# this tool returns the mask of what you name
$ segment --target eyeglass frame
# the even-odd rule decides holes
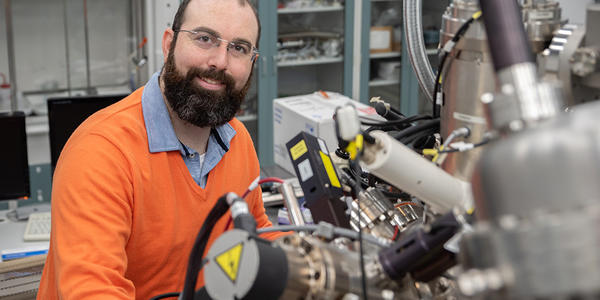
[[[236,42],[232,42],[217,36],[213,33],[202,30],[196,30],[176,29],[178,30],[173,30],[173,32],[186,32],[192,34],[197,34],[201,32],[207,33],[209,35],[213,37],[220,42],[219,43],[218,45],[214,44],[211,48],[216,48],[220,47],[220,43],[224,43],[227,45],[226,48],[228,52],[230,48],[230,46],[235,46]],[[250,48],[252,54],[250,57],[250,61],[254,62],[257,57],[259,56],[259,52],[257,48],[253,45],[250,44],[251,48],[251,50]],[[207,50],[210,49],[209,47]]]

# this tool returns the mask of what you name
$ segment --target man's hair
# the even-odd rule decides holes
[[[172,29],[177,36],[177,32],[180,28],[184,20],[184,14],[186,9],[188,5],[192,0],[183,0],[180,4],[173,20]],[[248,5],[250,6],[256,18],[258,26],[258,33],[256,43],[256,48],[258,48],[261,32],[261,25],[256,8],[250,0],[238,0],[239,5],[243,7],[243,6]],[[213,0],[216,1],[222,1],[220,0]]]

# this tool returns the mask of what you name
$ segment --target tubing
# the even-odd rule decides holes
[[[427,55],[423,36],[422,21],[422,5],[421,0],[405,0],[403,3],[403,9],[404,13],[403,18],[404,23],[403,27],[407,49],[410,61],[421,88],[428,100],[433,102],[433,92],[435,77]]]
[[[487,35],[495,69],[499,71],[514,65],[522,63],[534,63],[533,57],[529,42],[524,28],[519,6],[516,0],[481,0],[480,4]]]
[[[282,183],[278,189],[282,196],[284,200],[284,204],[287,209],[289,218],[291,224],[298,225],[303,225],[305,224],[301,210],[296,197],[295,198],[294,189],[291,183]]]

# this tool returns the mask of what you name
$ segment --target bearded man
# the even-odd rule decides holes
[[[152,296],[182,290],[187,262],[195,237],[218,198],[228,192],[242,194],[259,174],[259,165],[250,136],[242,124],[234,117],[247,92],[257,52],[260,26],[256,11],[247,0],[186,0],[181,3],[172,26],[164,32],[162,45],[165,62],[163,70],[152,77],[147,84],[119,102],[91,116],[73,134],[63,149],[53,177],[52,204],[52,224],[50,246],[38,294],[38,299],[148,299]],[[259,227],[270,226],[263,205],[260,189],[256,189],[246,199]],[[223,232],[232,227],[227,214],[213,228],[207,247]]]

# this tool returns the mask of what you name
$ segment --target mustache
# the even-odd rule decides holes
[[[226,74],[224,70],[207,69],[203,69],[195,67],[187,71],[186,77],[186,81],[191,83],[193,79],[197,77],[204,78],[220,82],[224,84],[227,89],[232,89],[234,85],[234,79],[230,75]]]

